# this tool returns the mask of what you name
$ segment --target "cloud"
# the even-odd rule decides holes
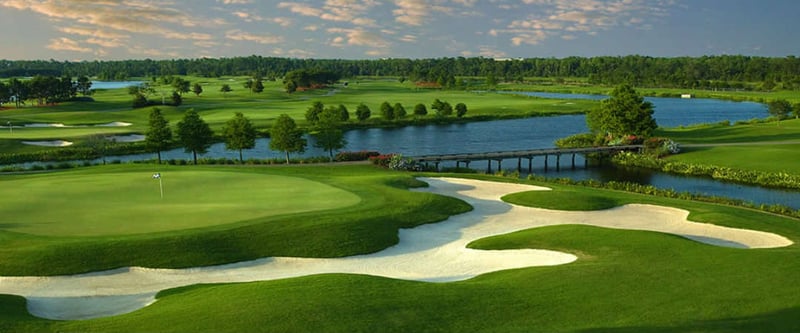
[[[361,29],[329,28],[326,32],[336,34],[343,34],[346,36],[339,36],[334,38],[334,42],[340,42],[336,44],[340,44],[346,40],[347,45],[364,46],[370,46],[376,48],[385,48],[390,46],[390,43],[377,34]]]
[[[282,2],[277,5],[277,7],[283,9],[287,9],[294,13],[306,16],[320,17],[324,13],[319,9],[313,7],[303,3],[289,2]]]
[[[365,16],[369,14],[371,9],[380,4],[374,0],[326,0],[321,7],[316,7],[306,3],[292,2],[281,2],[276,6],[281,9],[287,9],[291,12],[305,16],[315,17],[325,21],[342,22],[347,22],[357,26],[376,27],[377,25],[375,20]]]
[[[275,44],[283,42],[283,37],[279,36],[263,35],[259,35],[253,34],[236,29],[234,30],[230,30],[226,32],[226,38],[233,40],[240,41],[247,41],[254,42],[262,44]]]
[[[287,27],[292,25],[293,24],[293,20],[289,18],[281,17],[278,17],[271,19],[271,21],[283,27]]]
[[[413,26],[421,26],[431,14],[436,13],[436,12],[449,14],[453,12],[452,8],[438,4],[440,1],[416,0],[394,0],[394,3],[397,8],[392,11],[395,16],[395,22]]]
[[[68,38],[62,37],[55,39],[51,39],[50,44],[46,47],[49,49],[59,51],[71,51],[75,52],[88,53],[93,51],[93,49],[85,47],[81,47],[77,41]]]
[[[600,32],[619,26],[630,26],[640,29],[648,29],[652,26],[645,23],[645,18],[662,16],[666,15],[666,7],[675,4],[670,0],[579,0],[565,1],[543,0],[522,0],[521,7],[515,9],[522,12],[533,13],[524,18],[511,20],[504,29],[491,29],[488,34],[493,36],[504,35],[511,35],[509,39],[513,45],[531,44],[535,45],[553,37],[559,37],[566,40],[578,39],[578,34],[594,35]]]
[[[169,3],[157,4],[149,1],[139,0],[116,1],[112,0],[91,1],[87,0],[5,0],[0,6],[22,10],[27,10],[45,16],[51,20],[65,25],[78,23],[73,27],[64,27],[60,29],[72,29],[76,32],[81,29],[92,29],[97,32],[106,34],[139,33],[157,35],[167,38],[175,38],[182,39],[187,35],[167,26],[182,27],[193,27],[207,25],[207,21],[192,17],[180,8],[169,6],[174,4]],[[197,36],[204,40],[207,35],[198,34],[189,36]]]
[[[220,2],[224,4],[249,4],[254,2],[251,0],[217,0],[217,2]]]

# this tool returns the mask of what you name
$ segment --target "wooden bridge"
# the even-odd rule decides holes
[[[453,154],[435,155],[430,155],[410,157],[413,161],[426,165],[433,163],[437,171],[441,162],[448,161],[455,161],[457,169],[463,163],[468,169],[470,163],[474,161],[487,161],[487,172],[492,173],[492,161],[497,161],[497,170],[502,170],[502,160],[513,159],[517,158],[517,171],[521,171],[522,167],[522,160],[527,158],[528,164],[528,170],[532,170],[533,159],[538,156],[544,156],[544,167],[546,172],[548,168],[549,156],[555,156],[556,170],[561,169],[561,155],[571,155],[571,166],[575,169],[575,156],[579,154],[600,153],[612,153],[624,151],[641,151],[644,145],[622,145],[620,146],[611,146],[580,148],[554,148],[527,150],[498,152]],[[584,166],[587,166],[585,159]]]

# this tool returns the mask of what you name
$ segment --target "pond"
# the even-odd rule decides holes
[[[144,82],[140,81],[92,81],[91,89],[119,89],[126,88],[132,86],[140,85]]]

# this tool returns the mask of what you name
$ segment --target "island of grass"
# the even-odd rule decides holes
[[[515,195],[514,203],[553,209],[600,209],[632,203],[673,207],[687,210],[692,221],[774,233],[794,241],[794,245],[763,249],[740,249],[708,245],[674,235],[644,231],[615,230],[584,225],[557,225],[504,234],[472,242],[470,248],[502,251],[508,249],[549,249],[574,254],[578,260],[566,265],[522,268],[489,273],[460,282],[428,283],[349,274],[326,274],[272,281],[232,284],[196,285],[161,292],[156,303],[138,311],[119,316],[78,321],[50,321],[27,315],[24,299],[14,296],[0,296],[0,330],[19,332],[78,331],[89,332],[140,331],[192,331],[337,332],[370,331],[582,332],[789,331],[799,330],[800,288],[795,282],[800,276],[796,261],[800,231],[797,220],[731,207],[563,185],[544,184],[553,191]],[[361,200],[356,204],[195,228],[143,234],[88,236],[36,235],[6,231],[2,233],[2,275],[54,275],[130,266],[161,267],[188,267],[268,256],[335,257],[380,251],[396,243],[398,227],[412,227],[469,210],[460,200],[407,190],[422,185],[412,174],[383,171],[365,166],[336,167],[204,168],[189,167],[161,171],[164,176],[184,172],[202,177],[228,177],[214,173],[243,173],[256,178],[275,178],[321,188],[355,194]],[[31,177],[73,177],[84,171],[87,177],[121,173],[144,174],[149,195],[155,194],[149,166],[116,166],[55,174],[8,176],[4,180]],[[595,201],[598,197],[608,199],[596,205],[572,204],[578,200]],[[551,197],[550,203],[540,202],[545,195]],[[483,197],[472,205],[488,203]]]

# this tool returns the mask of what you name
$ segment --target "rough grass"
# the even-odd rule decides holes
[[[160,293],[158,302],[142,310],[111,318],[64,322],[36,319],[25,315],[19,297],[0,298],[0,328],[5,331],[24,332],[68,331],[97,332],[157,331],[164,332],[218,331],[223,332],[257,331],[262,332],[694,332],[780,332],[800,330],[800,298],[798,245],[775,249],[748,250],[724,248],[699,243],[676,236],[652,232],[617,230],[586,226],[564,225],[527,230],[476,241],[469,247],[495,250],[525,248],[552,249],[577,254],[580,259],[568,265],[510,270],[487,274],[467,281],[452,283],[423,283],[356,275],[332,274],[254,283],[188,286]],[[691,220],[775,232],[798,242],[800,235],[798,221],[737,208],[636,195],[612,191],[546,184],[554,188],[549,194],[562,201],[567,198],[589,199],[609,197],[616,201],[663,204],[691,210]],[[540,196],[518,200],[527,205],[540,206]],[[407,178],[394,178],[401,184],[412,184]],[[566,202],[559,206],[579,208]]]

